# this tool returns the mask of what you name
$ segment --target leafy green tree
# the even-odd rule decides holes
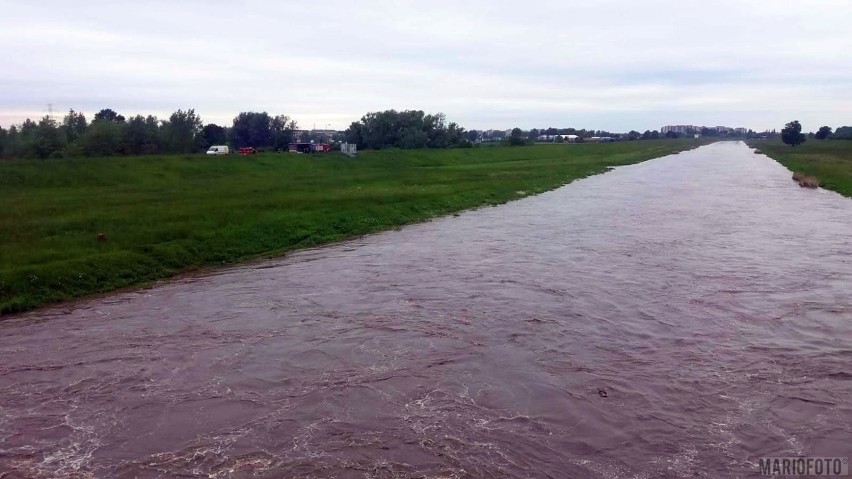
[[[123,145],[122,149],[129,154],[139,155],[142,154],[154,154],[162,152],[163,150],[158,119],[154,116],[143,117],[142,115],[136,115],[127,120],[127,126],[124,130]]]
[[[71,109],[67,115],[63,119],[61,127],[64,132],[68,142],[73,142],[80,138],[85,131],[88,125],[85,115],[83,113],[79,113]]]
[[[446,124],[446,117],[441,113],[427,115],[421,110],[409,110],[403,111],[388,110],[379,112],[370,112],[363,116],[359,122],[353,122],[344,134],[345,141],[355,143],[362,149],[403,148],[445,148],[453,146],[460,146],[467,143],[464,130],[455,123]]]
[[[454,122],[450,122],[447,128],[447,134],[449,146],[460,146],[469,143],[466,138],[466,131],[461,126]]]
[[[363,122],[352,122],[349,127],[345,130],[343,135],[345,142],[350,143],[357,144],[359,148],[364,148],[363,135],[363,129],[364,127]]]
[[[161,131],[162,137],[167,151],[174,153],[190,153],[198,150],[202,147],[198,142],[202,128],[202,122],[199,116],[195,113],[194,109],[189,109],[185,111],[179,109],[170,115],[168,120],[162,122]]]
[[[430,142],[429,134],[425,131],[413,128],[409,128],[403,132],[402,137],[397,145],[393,145],[405,149],[419,149],[428,147]]]
[[[231,142],[236,148],[245,147],[269,147],[273,145],[272,130],[272,119],[267,112],[243,112],[234,118],[231,130]]]
[[[781,138],[784,143],[794,147],[803,143],[806,141],[805,135],[801,133],[802,127],[798,121],[793,121],[786,124],[781,133]]]
[[[226,128],[215,124],[207,124],[202,128],[201,133],[203,149],[208,149],[212,146],[217,145],[226,145],[228,142],[228,132]]]
[[[80,149],[83,154],[89,156],[110,156],[123,153],[124,123],[106,120],[95,120],[87,129],[77,142]]]
[[[284,115],[278,115],[271,119],[270,127],[272,142],[272,147],[277,150],[285,150],[288,148],[289,144],[294,142],[296,138],[296,132],[298,128],[297,123],[288,116]]]
[[[14,158],[23,156],[24,149],[21,140],[21,134],[19,128],[13,124],[7,132],[3,148],[2,155],[6,157]]]
[[[38,129],[38,124],[30,119],[28,118],[19,126],[17,139],[18,153],[16,156],[27,158],[34,158],[37,156],[35,150],[36,133]]]
[[[451,144],[445,116],[442,112],[434,115],[430,114],[423,116],[422,125],[422,129],[426,134],[428,138],[427,147],[432,148],[448,148]],[[407,129],[413,130],[417,131],[418,127],[417,121],[407,125]]]
[[[4,129],[0,125],[0,157],[4,157],[6,155],[5,151],[7,147],[9,140],[9,135],[8,131]]]
[[[113,110],[109,108],[101,110],[94,115],[93,121],[97,121],[101,120],[115,122],[123,123],[125,121],[125,117],[117,113]]]
[[[852,140],[852,126],[843,126],[837,128],[835,132],[831,138],[833,139],[848,140]]]
[[[64,132],[61,131],[55,120],[48,116],[44,116],[39,122],[35,131],[32,144],[34,156],[41,159],[48,158],[56,154],[59,154],[65,143]]]
[[[22,136],[26,137],[30,137],[34,134],[38,127],[37,123],[32,120],[28,118],[20,125],[19,129]]]
[[[823,126],[819,128],[820,129],[816,132],[815,137],[816,139],[823,140],[827,138],[831,135],[832,131],[832,128],[828,126]]]

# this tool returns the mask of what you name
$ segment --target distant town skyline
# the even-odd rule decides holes
[[[91,115],[102,108],[111,108],[125,115],[150,114],[163,118],[178,109],[194,108],[205,122],[226,125],[242,110],[288,115],[303,125],[343,129],[369,111],[416,109],[441,113],[468,129],[570,127],[615,131],[654,130],[668,124],[733,125],[759,130],[779,129],[788,121],[799,120],[806,131],[852,124],[852,4],[844,0],[779,4],[772,0],[708,2],[697,6],[654,0],[640,4],[617,0],[589,3],[544,1],[528,7],[500,0],[464,2],[379,2],[364,4],[331,0],[311,3],[308,21],[304,2],[258,0],[236,4],[220,1],[61,2],[57,0],[26,2],[0,0],[0,38],[7,53],[0,85],[0,126],[44,116],[50,102],[59,116],[71,109]]]

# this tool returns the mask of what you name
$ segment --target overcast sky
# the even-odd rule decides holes
[[[0,126],[44,115],[49,103],[62,112],[71,108],[89,114],[107,106],[125,115],[140,113],[165,117],[175,109],[195,108],[205,122],[228,125],[240,110],[290,115],[302,126],[344,128],[367,112],[393,108],[441,112],[468,129],[554,127],[582,127],[617,131],[657,129],[666,124],[726,125],[761,129],[781,128],[785,122],[798,118],[806,130],[852,124],[852,0],[793,1],[779,0],[717,1],[534,1],[294,1],[208,0],[102,1],[0,0],[0,43],[4,52],[0,68]]]

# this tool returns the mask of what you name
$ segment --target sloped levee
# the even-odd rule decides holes
[[[0,477],[692,477],[754,476],[759,456],[848,456],[852,414],[852,201],[831,192],[798,188],[784,167],[738,143],[720,143],[587,178],[546,194],[279,259],[166,283],[152,288],[26,314],[0,323]]]

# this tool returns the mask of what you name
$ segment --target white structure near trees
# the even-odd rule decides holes
[[[355,157],[357,154],[357,146],[356,144],[348,143],[342,143],[341,146],[341,152],[346,155],[350,157]]]

